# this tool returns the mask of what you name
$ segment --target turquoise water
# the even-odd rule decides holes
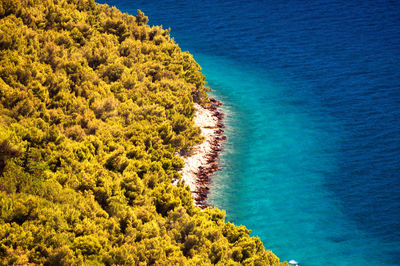
[[[400,30],[400,1],[346,1],[342,0],[310,1],[170,1],[144,1],[114,0],[106,2],[132,14],[139,8],[149,16],[151,25],[162,25],[172,28],[171,34],[183,49],[191,52],[202,67],[213,95],[224,102],[227,141],[220,159],[222,169],[212,178],[210,203],[226,210],[228,220],[238,224],[244,224],[283,260],[296,259],[303,265],[399,265],[400,257]]]
[[[338,168],[336,155],[342,140],[338,135],[343,135],[343,127],[331,117],[313,113],[313,106],[309,110],[301,108],[304,103],[296,104],[300,97],[290,88],[271,83],[267,77],[253,68],[249,71],[245,66],[239,67],[237,63],[219,58],[197,54],[196,58],[203,66],[210,85],[214,89],[211,94],[225,103],[223,109],[226,114],[226,133],[228,140],[220,160],[222,170],[214,176],[211,188],[210,203],[226,210],[228,219],[238,224],[244,224],[253,230],[253,235],[259,235],[268,248],[273,250],[282,259],[294,258],[301,261],[303,265],[381,265],[382,261],[376,251],[381,249],[374,239],[358,229],[356,224],[348,220],[342,209],[341,203],[325,186],[326,181]]]

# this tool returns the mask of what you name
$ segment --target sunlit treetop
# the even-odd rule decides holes
[[[0,260],[5,264],[35,264],[58,265],[103,264],[109,265],[126,264],[192,264],[255,264],[259,265],[280,264],[278,259],[271,251],[266,251],[259,238],[249,237],[250,230],[224,221],[224,212],[215,208],[202,211],[193,205],[190,190],[181,182],[173,186],[171,181],[182,178],[178,171],[184,163],[175,153],[184,150],[190,153],[191,148],[203,140],[192,120],[195,112],[193,101],[206,106],[208,101],[204,76],[200,71],[200,67],[189,53],[182,52],[166,30],[158,26],[148,27],[148,18],[139,9],[136,16],[121,13],[118,9],[98,4],[91,0],[0,0]]]

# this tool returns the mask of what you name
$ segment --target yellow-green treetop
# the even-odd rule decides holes
[[[30,265],[34,264],[55,265],[144,265],[148,264],[169,265],[174,264],[187,265],[226,264],[272,265],[279,264],[279,259],[270,251],[266,251],[259,238],[249,236],[250,230],[225,222],[224,212],[215,208],[208,208],[203,211],[194,206],[189,189],[181,183],[172,186],[172,180],[182,178],[178,172],[184,162],[175,154],[183,149],[187,151],[203,140],[193,120],[195,112],[193,101],[206,106],[208,100],[205,80],[199,66],[188,52],[183,52],[170,36],[169,31],[157,26],[147,26],[148,18],[139,9],[136,16],[121,13],[118,9],[96,3],[92,0],[0,0],[0,265]]]

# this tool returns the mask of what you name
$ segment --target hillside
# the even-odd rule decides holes
[[[169,31],[157,26],[147,26],[148,19],[139,9],[136,16],[124,14],[115,8],[97,4],[92,0],[0,0],[0,264],[34,264],[57,265],[102,264],[108,265],[123,264],[239,264],[262,265],[279,264],[279,259],[270,251],[266,251],[259,238],[249,236],[250,230],[224,221],[224,212],[216,208],[201,210],[194,206],[189,188],[180,182],[175,186],[171,181],[182,178],[178,172],[183,166],[183,160],[174,154],[183,151],[190,154],[191,147],[202,142],[200,130],[193,122],[194,102],[206,107],[208,99],[204,75],[200,73],[200,67],[188,52],[183,52],[170,36]]]

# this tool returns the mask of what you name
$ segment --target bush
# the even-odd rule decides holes
[[[265,250],[260,240],[249,236],[250,230],[224,222],[224,212],[216,209],[201,210],[193,205],[190,189],[182,184],[172,185],[172,179],[180,179],[183,160],[174,154],[183,151],[189,153],[193,146],[203,140],[199,128],[193,124],[194,102],[205,105],[208,100],[204,76],[191,55],[182,51],[169,35],[169,30],[147,26],[148,18],[140,9],[134,17],[106,5],[95,4],[94,0],[30,0],[22,1],[0,0],[0,254],[0,264],[37,265],[116,265],[123,264],[192,265],[217,263],[223,265],[242,264],[279,264],[277,257]]]

